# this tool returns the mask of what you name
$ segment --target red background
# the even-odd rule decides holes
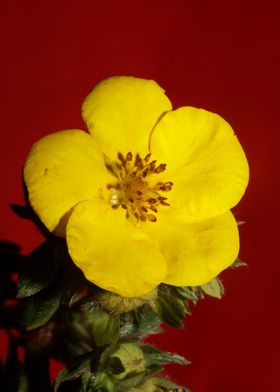
[[[72,0],[39,1],[23,0],[5,1],[0,2],[1,14],[1,110],[1,223],[0,238],[20,243],[25,254],[41,241],[40,233],[28,222],[18,219],[7,206],[9,202],[22,203],[21,170],[32,143],[45,134],[62,129],[84,127],[80,115],[81,102],[92,86],[101,79],[113,75],[133,75],[157,80],[166,90],[175,107],[186,105],[202,107],[219,113],[232,124],[247,154],[251,169],[251,181],[246,195],[236,209],[239,218],[247,222],[241,229],[241,258],[248,262],[250,268],[228,271],[222,274],[227,293],[222,301],[209,298],[197,306],[186,322],[186,330],[169,330],[166,334],[153,339],[161,347],[181,353],[194,363],[187,368],[169,367],[170,375],[179,382],[187,384],[196,392],[221,392],[280,391],[279,370],[280,361],[279,326],[279,252],[275,245],[278,240],[279,203],[279,131],[279,14],[276,1],[210,1],[206,0],[116,1]]]

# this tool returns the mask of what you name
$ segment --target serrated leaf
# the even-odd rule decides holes
[[[31,296],[39,292],[50,285],[54,278],[59,267],[65,258],[66,246],[64,241],[59,239],[49,239],[43,243],[28,256],[19,276],[18,289],[18,298],[23,298]]]
[[[54,392],[58,392],[57,391],[62,383],[79,378],[83,373],[89,369],[91,356],[92,356],[92,353],[90,352],[77,357],[73,359],[71,363],[60,371],[55,381]]]
[[[210,296],[220,299],[221,299],[224,293],[224,288],[221,282],[218,278],[214,278],[209,282],[205,284],[201,285],[202,290],[207,294]]]
[[[161,321],[157,314],[154,311],[148,304],[145,304],[139,308],[135,311],[136,318],[138,322],[138,326],[139,334],[142,337],[158,332]]]
[[[186,303],[168,292],[161,292],[158,296],[156,305],[156,309],[161,319],[171,326],[181,328],[183,327],[183,320],[188,310]]]
[[[57,310],[60,304],[62,294],[60,285],[58,284],[51,286],[45,291],[24,299],[24,304],[23,321],[25,326],[27,330],[31,330],[39,327],[47,323]]]
[[[143,350],[145,357],[145,362],[148,367],[152,365],[162,365],[170,363],[174,363],[184,365],[190,364],[190,362],[184,358],[184,357],[177,354],[170,353],[159,350],[152,346],[148,345],[142,345],[141,348]]]
[[[189,300],[193,302],[196,302],[200,300],[202,295],[200,287],[196,287],[187,286],[183,287],[177,287],[175,288],[178,294],[183,298]]]
[[[100,308],[95,308],[94,313],[90,313],[94,316],[92,330],[94,341],[97,347],[99,347],[111,344],[117,342],[118,338],[119,338],[120,322],[119,314],[112,314],[105,311]]]

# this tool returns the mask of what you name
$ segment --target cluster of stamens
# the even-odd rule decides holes
[[[128,152],[125,157],[122,153],[118,153],[118,160],[108,167],[118,180],[115,184],[108,184],[107,188],[110,192],[109,202],[112,208],[116,208],[121,207],[126,210],[126,217],[143,221],[157,222],[156,214],[159,206],[169,206],[166,197],[162,196],[160,192],[167,192],[172,190],[173,182],[156,182],[152,186],[147,180],[148,176],[154,174],[159,174],[165,171],[167,164],[157,164],[156,160],[151,160],[151,153],[147,154],[143,160],[137,153],[134,159],[132,153]]]

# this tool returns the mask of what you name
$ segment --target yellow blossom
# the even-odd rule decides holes
[[[205,284],[235,261],[239,250],[239,239],[237,225],[230,209],[236,205],[245,191],[248,181],[248,166],[245,155],[230,125],[218,115],[202,109],[184,107],[174,110],[163,89],[154,81],[131,77],[112,77],[99,83],[86,98],[82,107],[82,114],[89,131],[67,130],[54,133],[44,137],[34,145],[25,164],[24,177],[28,189],[30,203],[46,227],[57,235],[66,236],[69,252],[74,262],[84,273],[87,279],[107,290],[129,297],[146,294],[162,282],[180,286]]]

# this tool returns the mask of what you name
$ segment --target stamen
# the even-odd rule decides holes
[[[149,168],[152,173],[155,169],[156,165],[156,160],[152,161],[149,165]]]
[[[149,176],[152,174],[159,174],[166,170],[166,164],[162,163],[158,165],[156,160],[151,161],[151,153],[149,153],[142,159],[139,154],[134,155],[130,150],[125,156],[120,151],[117,155],[118,160],[113,163],[109,168],[117,178],[117,183],[111,183],[106,185],[109,192],[109,202],[112,208],[116,209],[121,206],[126,212],[124,217],[143,222],[147,221],[156,223],[157,219],[156,215],[159,206],[171,206],[167,202],[167,197],[162,196],[160,192],[167,192],[172,190],[173,182],[169,181],[164,182],[160,181],[149,185]]]
[[[118,154],[118,159],[123,163],[121,164],[125,164],[125,159],[122,153],[120,151]]]
[[[148,214],[148,220],[151,222],[156,222],[157,220],[156,216],[152,214]]]
[[[166,168],[166,164],[160,164],[156,169],[155,167],[155,171],[154,169],[155,173],[156,173],[158,174],[164,171],[165,171]]]
[[[145,156],[144,161],[147,163],[148,162],[151,156],[151,153],[149,153]]]
[[[128,152],[126,157],[127,161],[132,161],[132,158],[133,156],[131,152]]]
[[[140,215],[140,220],[143,222],[145,222],[147,219],[145,215],[143,214]]]

